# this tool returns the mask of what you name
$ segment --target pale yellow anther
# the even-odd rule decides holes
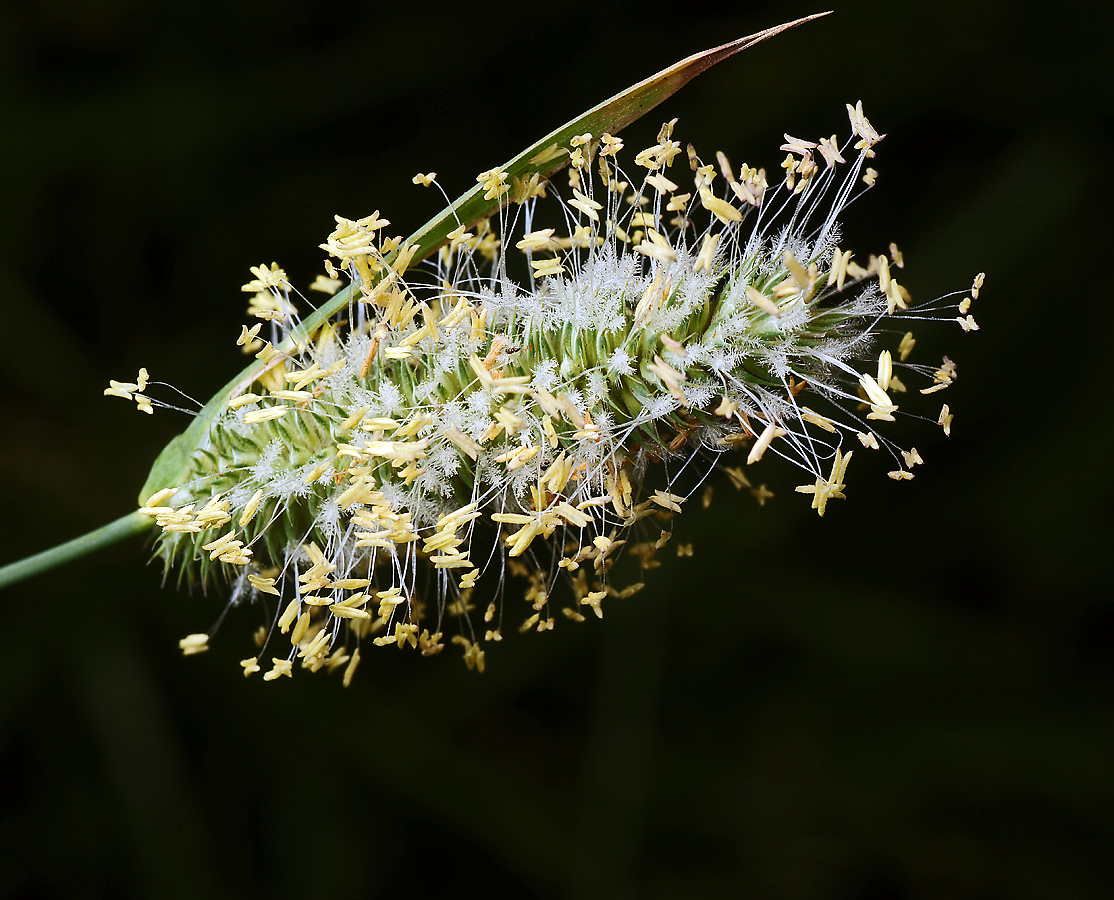
[[[525,420],[511,411],[505,405],[495,411],[494,416],[496,421],[505,431],[508,437],[514,437],[516,433],[526,425]]]
[[[644,240],[635,247],[636,251],[663,263],[675,262],[677,257],[676,251],[666,242],[664,238],[656,232],[648,232],[649,240]]]
[[[159,507],[163,502],[176,494],[180,489],[176,487],[162,489],[156,492],[149,497],[144,505],[144,509],[149,509]]]
[[[899,357],[902,362],[906,361],[911,352],[914,347],[916,342],[911,331],[904,334],[898,348]]]
[[[483,448],[473,439],[455,426],[449,426],[442,429],[442,434],[451,442],[466,454],[473,460],[476,460]]]
[[[456,228],[449,232],[446,236],[450,243],[451,249],[455,250],[460,244],[464,243],[474,237],[474,234],[466,231],[466,224],[461,224]]]
[[[581,212],[593,221],[598,222],[599,218],[597,211],[602,209],[602,205],[598,203],[577,189],[573,189],[574,199],[567,202],[569,206],[573,207]]]
[[[425,539],[423,546],[423,552],[428,553],[445,550],[454,550],[462,544],[464,539],[451,532],[439,532]]]
[[[827,502],[832,499],[846,499],[843,492],[846,469],[854,452],[849,452],[844,456],[837,447],[833,463],[831,473],[827,480],[817,477],[815,485],[797,486],[796,491],[802,493],[809,493],[813,494],[812,508],[817,510],[818,514],[822,517],[825,513]]]
[[[516,470],[532,459],[540,452],[540,448],[533,446],[520,447],[495,457],[494,461],[506,463],[510,471]]]
[[[793,137],[786,133],[783,135],[785,142],[779,149],[784,150],[791,154],[795,154],[803,158],[808,158],[812,156],[812,151],[818,146],[817,143]]]
[[[822,139],[819,143],[818,148],[825,161],[827,167],[831,168],[837,163],[845,163],[846,161],[839,152],[839,148],[837,142],[837,136],[834,134],[829,138]]]
[[[246,326],[242,326],[241,334],[236,341],[236,346],[243,346],[256,339],[259,332],[262,326],[262,322],[255,324],[250,330]]]
[[[393,432],[398,428],[400,423],[396,420],[390,417],[381,417],[383,416],[364,419],[361,424],[361,430],[377,433],[388,433]]]
[[[244,676],[247,677],[261,670],[258,664],[258,657],[252,657],[240,661],[240,664],[244,671]]]
[[[715,250],[722,234],[705,234],[701,247],[694,264],[694,273],[705,271],[711,272]]]
[[[537,278],[560,275],[566,272],[559,257],[537,260],[531,260],[531,266],[534,271],[533,275]]]
[[[231,517],[228,511],[230,507],[230,501],[218,497],[212,497],[205,507],[196,514],[195,520],[205,529],[219,527],[231,521]]]
[[[300,390],[278,389],[269,392],[269,396],[278,400],[285,400],[297,403],[309,402],[314,399],[314,394],[309,391]]]
[[[260,395],[252,393],[244,393],[232,398],[228,402],[228,406],[229,410],[236,410],[244,406],[259,402],[259,401],[265,398]]]
[[[157,507],[146,511],[140,510],[146,515],[155,517],[157,525],[166,531],[177,532],[190,532],[195,533],[203,530],[202,524],[194,520],[192,504],[179,510],[174,510],[167,507]]]
[[[760,291],[749,284],[745,286],[745,292],[748,299],[759,309],[763,312],[771,316],[780,317],[781,311],[775,302]]]
[[[530,164],[536,166],[542,166],[568,153],[568,150],[555,143],[546,148],[529,159]]]
[[[273,681],[280,677],[285,676],[292,679],[292,669],[293,661],[288,659],[272,658],[272,669],[265,673],[262,678],[266,681]]]
[[[906,466],[911,469],[914,465],[923,464],[924,461],[915,447],[907,451],[900,451],[905,461]]]
[[[891,277],[888,258],[884,255],[878,259],[878,276],[879,288],[885,293],[890,293]]]
[[[646,183],[655,188],[662,195],[675,192],[679,186],[664,175],[660,174],[649,175],[645,178]]]
[[[581,606],[589,606],[598,618],[603,618],[602,601],[607,596],[607,592],[602,590],[590,592],[579,601]]]
[[[331,604],[330,611],[335,617],[351,620],[370,619],[371,615],[368,611],[350,606],[342,606],[338,604]]]
[[[785,251],[782,258],[782,261],[797,287],[802,291],[811,291],[813,284],[813,280],[805,269],[790,251]]]
[[[453,511],[437,520],[436,526],[438,531],[447,532],[455,531],[461,525],[482,515],[478,510],[478,503],[474,502]]]
[[[950,430],[953,419],[953,415],[949,410],[949,406],[944,403],[938,418],[937,424],[942,426],[944,433],[948,436],[950,436]]]
[[[512,190],[511,201],[520,205],[535,197],[546,198],[546,189],[547,183],[538,171],[527,177],[512,176]]]
[[[879,356],[878,365],[877,383],[883,391],[889,391],[892,375],[892,358],[891,353],[887,350],[882,350]]]
[[[202,545],[202,550],[210,553],[210,558],[215,559],[227,549],[235,545],[242,545],[242,542],[238,541],[235,536],[235,531],[230,531],[212,542]]]
[[[478,644],[469,642],[465,639],[465,647],[464,660],[468,669],[477,671],[482,674],[485,667],[485,654]],[[457,634],[457,638],[462,637]]]
[[[327,596],[307,594],[301,594],[301,603],[308,606],[327,606],[331,605],[333,601]]]
[[[344,687],[348,687],[351,683],[360,660],[360,653],[359,648],[355,648],[351,657],[343,674],[342,683]]]
[[[281,633],[285,634],[298,616],[299,604],[299,600],[295,597],[288,605],[277,621]]]
[[[245,424],[254,424],[266,421],[278,419],[285,415],[290,408],[285,406],[276,406],[264,409],[256,410],[245,414],[244,419]]]
[[[398,252],[391,269],[394,275],[400,277],[408,270],[410,264],[420,248],[420,244],[403,244]]]
[[[553,236],[556,231],[553,227],[525,234],[522,240],[516,242],[516,248],[528,252],[552,250],[557,249],[558,245]]]
[[[476,181],[480,183],[484,192],[484,199],[489,200],[501,197],[510,191],[511,187],[507,182],[508,177],[506,172],[499,166],[478,174]]]
[[[715,415],[730,419],[734,417],[739,407],[738,402],[724,395],[719,404],[713,411]]]
[[[110,387],[103,390],[103,396],[115,396],[129,400],[133,400],[133,392],[138,389],[138,384],[122,382],[110,379]]]
[[[636,328],[645,327],[669,297],[672,287],[672,281],[666,276],[663,267],[658,267],[653,280],[643,294],[636,307],[634,319]]]
[[[308,661],[316,659],[322,659],[328,652],[332,639],[331,630],[324,626],[314,635],[310,636],[308,641],[302,644],[298,651],[301,656]]]
[[[659,356],[655,354],[651,363],[646,368],[654,373],[675,399],[684,406],[689,406],[688,401],[680,385],[688,377],[686,373],[678,370],[668,364]]]
[[[837,429],[832,420],[819,414],[807,407],[801,406],[801,417],[803,421],[816,425],[821,428],[830,433],[836,433]]]
[[[870,157],[874,155],[871,147],[883,139],[885,135],[877,133],[863,113],[862,101],[860,99],[854,107],[847,103],[847,109],[853,133],[862,139],[854,146],[866,156]]]
[[[540,520],[532,520],[527,523],[517,532],[507,537],[506,542],[511,548],[508,552],[508,557],[518,557],[525,551],[536,537],[541,533],[543,526]]]
[[[859,377],[859,382],[867,396],[871,405],[871,411],[868,415],[867,419],[878,419],[888,421],[894,421],[892,413],[897,410],[897,405],[892,403],[889,397],[875,379],[868,374],[864,374]]]
[[[250,268],[250,272],[256,277],[241,287],[242,292],[255,293],[274,290],[282,290],[288,282],[285,272],[280,268],[276,262],[272,262],[269,268],[264,264]]]
[[[279,596],[279,592],[274,586],[276,582],[276,577],[266,577],[250,573],[247,577],[249,582],[254,589],[263,593]]]
[[[786,170],[785,181],[786,187],[792,189],[795,183],[795,175],[797,168],[798,160],[792,154],[787,154],[780,166]]]
[[[618,152],[624,147],[624,140],[620,137],[614,137],[606,132],[601,136],[600,143],[600,155],[615,157]]]
[[[708,190],[702,190],[699,195],[703,206],[725,225],[741,221],[742,215],[740,211],[729,203],[715,196]]]
[[[554,421],[552,415],[548,413],[542,418],[542,429],[551,448],[557,448],[559,444],[559,439],[554,426]]]
[[[694,169],[694,183],[701,194],[710,193],[710,187],[716,177],[714,166],[707,164]]]
[[[265,362],[270,362],[270,360],[278,354],[278,352],[269,341],[264,341],[261,349],[255,354],[255,358],[260,359]]]
[[[333,460],[328,459],[318,463],[308,471],[304,477],[304,483],[308,485],[312,485],[327,474],[332,467]]]
[[[827,281],[828,287],[835,283],[837,290],[842,291],[848,274],[848,269],[852,255],[852,251],[841,252],[837,247],[833,252],[832,262]]]
[[[786,430],[777,426],[774,422],[770,422],[766,426],[749,452],[747,460],[748,465],[755,463],[762,459],[764,454],[774,440],[787,434]]]
[[[310,622],[311,613],[308,609],[298,619],[291,632],[291,642],[294,646],[300,643],[307,633]]]
[[[435,181],[437,172],[431,172],[427,173],[418,173],[413,176],[412,180],[412,184],[428,187],[432,185]]]
[[[250,563],[253,552],[249,549],[234,545],[226,549],[218,556],[218,560],[227,564],[245,566]]]
[[[673,194],[667,203],[666,210],[672,212],[684,213],[687,209],[688,202],[692,196],[691,192],[683,194]]]
[[[665,509],[679,513],[681,512],[681,504],[685,498],[679,495],[673,494],[659,489],[654,492],[649,499],[655,504]]]
[[[873,432],[867,433],[859,432],[857,436],[860,442],[865,448],[878,450],[880,446],[877,440],[876,436]]]
[[[572,235],[567,239],[563,239],[559,242],[562,249],[570,249],[573,247],[584,248],[588,248],[594,245],[601,246],[605,238],[601,235],[596,235],[594,239],[592,230],[589,226],[582,224],[575,224]]]
[[[891,276],[888,288],[885,293],[888,301],[888,312],[892,315],[895,309],[899,308],[904,310],[908,309],[908,304],[911,298],[907,289]]]
[[[205,633],[198,633],[189,635],[179,641],[179,647],[182,651],[184,656],[194,655],[205,652],[209,649],[208,645],[209,635]]]
[[[318,274],[313,282],[309,286],[309,290],[316,291],[330,295],[334,295],[339,290],[343,283],[340,279],[329,277],[323,274]]]

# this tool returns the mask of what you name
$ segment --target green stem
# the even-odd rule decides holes
[[[10,564],[0,567],[0,589],[130,537],[141,533],[153,525],[153,519],[136,511],[86,534],[42,552]]]

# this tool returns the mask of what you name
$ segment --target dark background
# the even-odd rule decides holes
[[[4,592],[0,673],[0,896],[101,897],[395,896],[996,898],[1107,897],[1114,794],[1114,680],[1110,562],[1111,122],[1103,4],[899,4],[854,0],[829,17],[749,51],[704,75],[626,135],[633,149],[648,143],[663,119],[679,115],[678,137],[776,171],[782,131],[813,138],[848,129],[842,103],[859,99],[881,132],[879,187],[847,214],[845,243],[863,256],[897,240],[909,263],[902,279],[919,299],[966,287],[979,269],[988,277],[974,311],[983,331],[918,328],[925,360],[946,352],[959,364],[953,435],[910,421],[896,432],[929,460],[908,485],[885,479],[883,462],[857,454],[847,499],[820,521],[792,491],[799,474],[770,459],[760,469],[778,496],[763,509],[718,481],[715,505],[683,515],[676,537],[695,544],[693,559],[669,559],[643,594],[608,607],[607,619],[542,635],[509,635],[477,677],[452,652],[431,661],[395,651],[370,652],[350,690],[323,676],[270,685],[239,677],[256,616],[236,611],[208,655],[183,660],[176,639],[211,624],[223,600],[166,589],[136,541]],[[434,195],[409,184],[413,172],[436,169],[452,194],[574,114],[686,55],[814,10],[799,3],[740,3],[732,14],[701,13],[699,4],[391,5],[295,2],[54,2],[4,5],[0,13],[0,258],[3,559],[14,559],[128,512],[154,454],[187,420],[164,411],[149,419],[100,393],[109,378],[131,379],[138,366],[204,400],[242,363],[231,342],[244,318],[246,267],[276,258],[299,284],[313,280],[334,211],[354,218],[378,209],[406,234],[439,208]]]

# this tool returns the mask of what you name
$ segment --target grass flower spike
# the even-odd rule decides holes
[[[808,474],[801,491],[820,515],[845,494],[853,446],[891,453],[895,479],[910,479],[921,456],[895,447],[883,434],[907,396],[942,391],[956,376],[952,363],[924,366],[910,360],[915,340],[904,322],[938,316],[940,307],[915,305],[896,275],[904,263],[896,248],[861,265],[840,245],[839,214],[876,176],[867,166],[882,138],[858,106],[848,106],[850,135],[813,142],[785,136],[783,171],[773,187],[765,171],[681,148],[669,121],[654,144],[625,161],[618,137],[585,133],[543,152],[570,160],[567,183],[513,180],[498,168],[477,176],[482,191],[500,203],[493,218],[457,225],[428,266],[411,268],[415,247],[394,236],[378,212],[357,221],[341,217],[322,249],[328,253],[326,290],[351,280],[351,302],[291,355],[274,350],[297,324],[298,298],[281,268],[258,266],[244,288],[268,331],[245,327],[238,341],[268,363],[256,382],[229,393],[181,483],[164,486],[140,511],[161,526],[155,552],[188,582],[232,581],[232,600],[279,598],[264,635],[267,678],[342,666],[348,680],[364,645],[414,647],[427,656],[459,643],[469,667],[484,668],[484,643],[499,640],[505,628],[551,630],[559,620],[603,616],[609,600],[637,592],[641,580],[616,581],[612,565],[626,553],[642,571],[654,565],[677,516],[721,456],[739,485],[749,485],[744,469],[771,454],[788,458]],[[207,648],[205,634],[181,642],[187,655]],[[266,669],[254,656],[243,663],[245,675]]]
[[[508,164],[478,174],[475,187],[416,237],[393,236],[380,212],[356,220],[337,216],[313,290],[333,297],[313,313],[277,263],[251,269],[249,316],[235,342],[257,362],[201,411],[183,442],[168,447],[143,491],[140,516],[159,528],[154,553],[188,585],[230,584],[230,605],[251,601],[264,610],[253,653],[241,669],[271,681],[301,670],[338,670],[347,685],[367,648],[393,646],[431,655],[457,644],[468,667],[483,671],[486,647],[510,629],[545,631],[595,615],[638,591],[693,496],[708,503],[707,475],[717,465],[762,505],[772,494],[751,484],[750,467],[777,455],[806,474],[799,491],[821,517],[846,494],[853,455],[867,450],[891,455],[894,480],[911,479],[921,454],[895,445],[885,431],[906,408],[950,431],[952,412],[933,397],[957,377],[952,361],[916,362],[913,323],[951,317],[969,332],[982,275],[965,299],[916,304],[898,278],[905,264],[899,250],[857,258],[842,243],[839,214],[876,181],[872,163],[882,138],[859,105],[848,105],[845,132],[813,141],[785,135],[781,167],[769,171],[681,145],[674,120],[663,125],[654,145],[631,153],[615,132],[627,120],[603,105],[617,127],[588,113]],[[151,413],[145,370],[135,383],[113,383],[106,392]],[[197,633],[180,641],[187,656],[207,650],[211,633]],[[637,97],[691,59],[619,96]],[[414,189],[441,188],[435,173],[417,174]]]

